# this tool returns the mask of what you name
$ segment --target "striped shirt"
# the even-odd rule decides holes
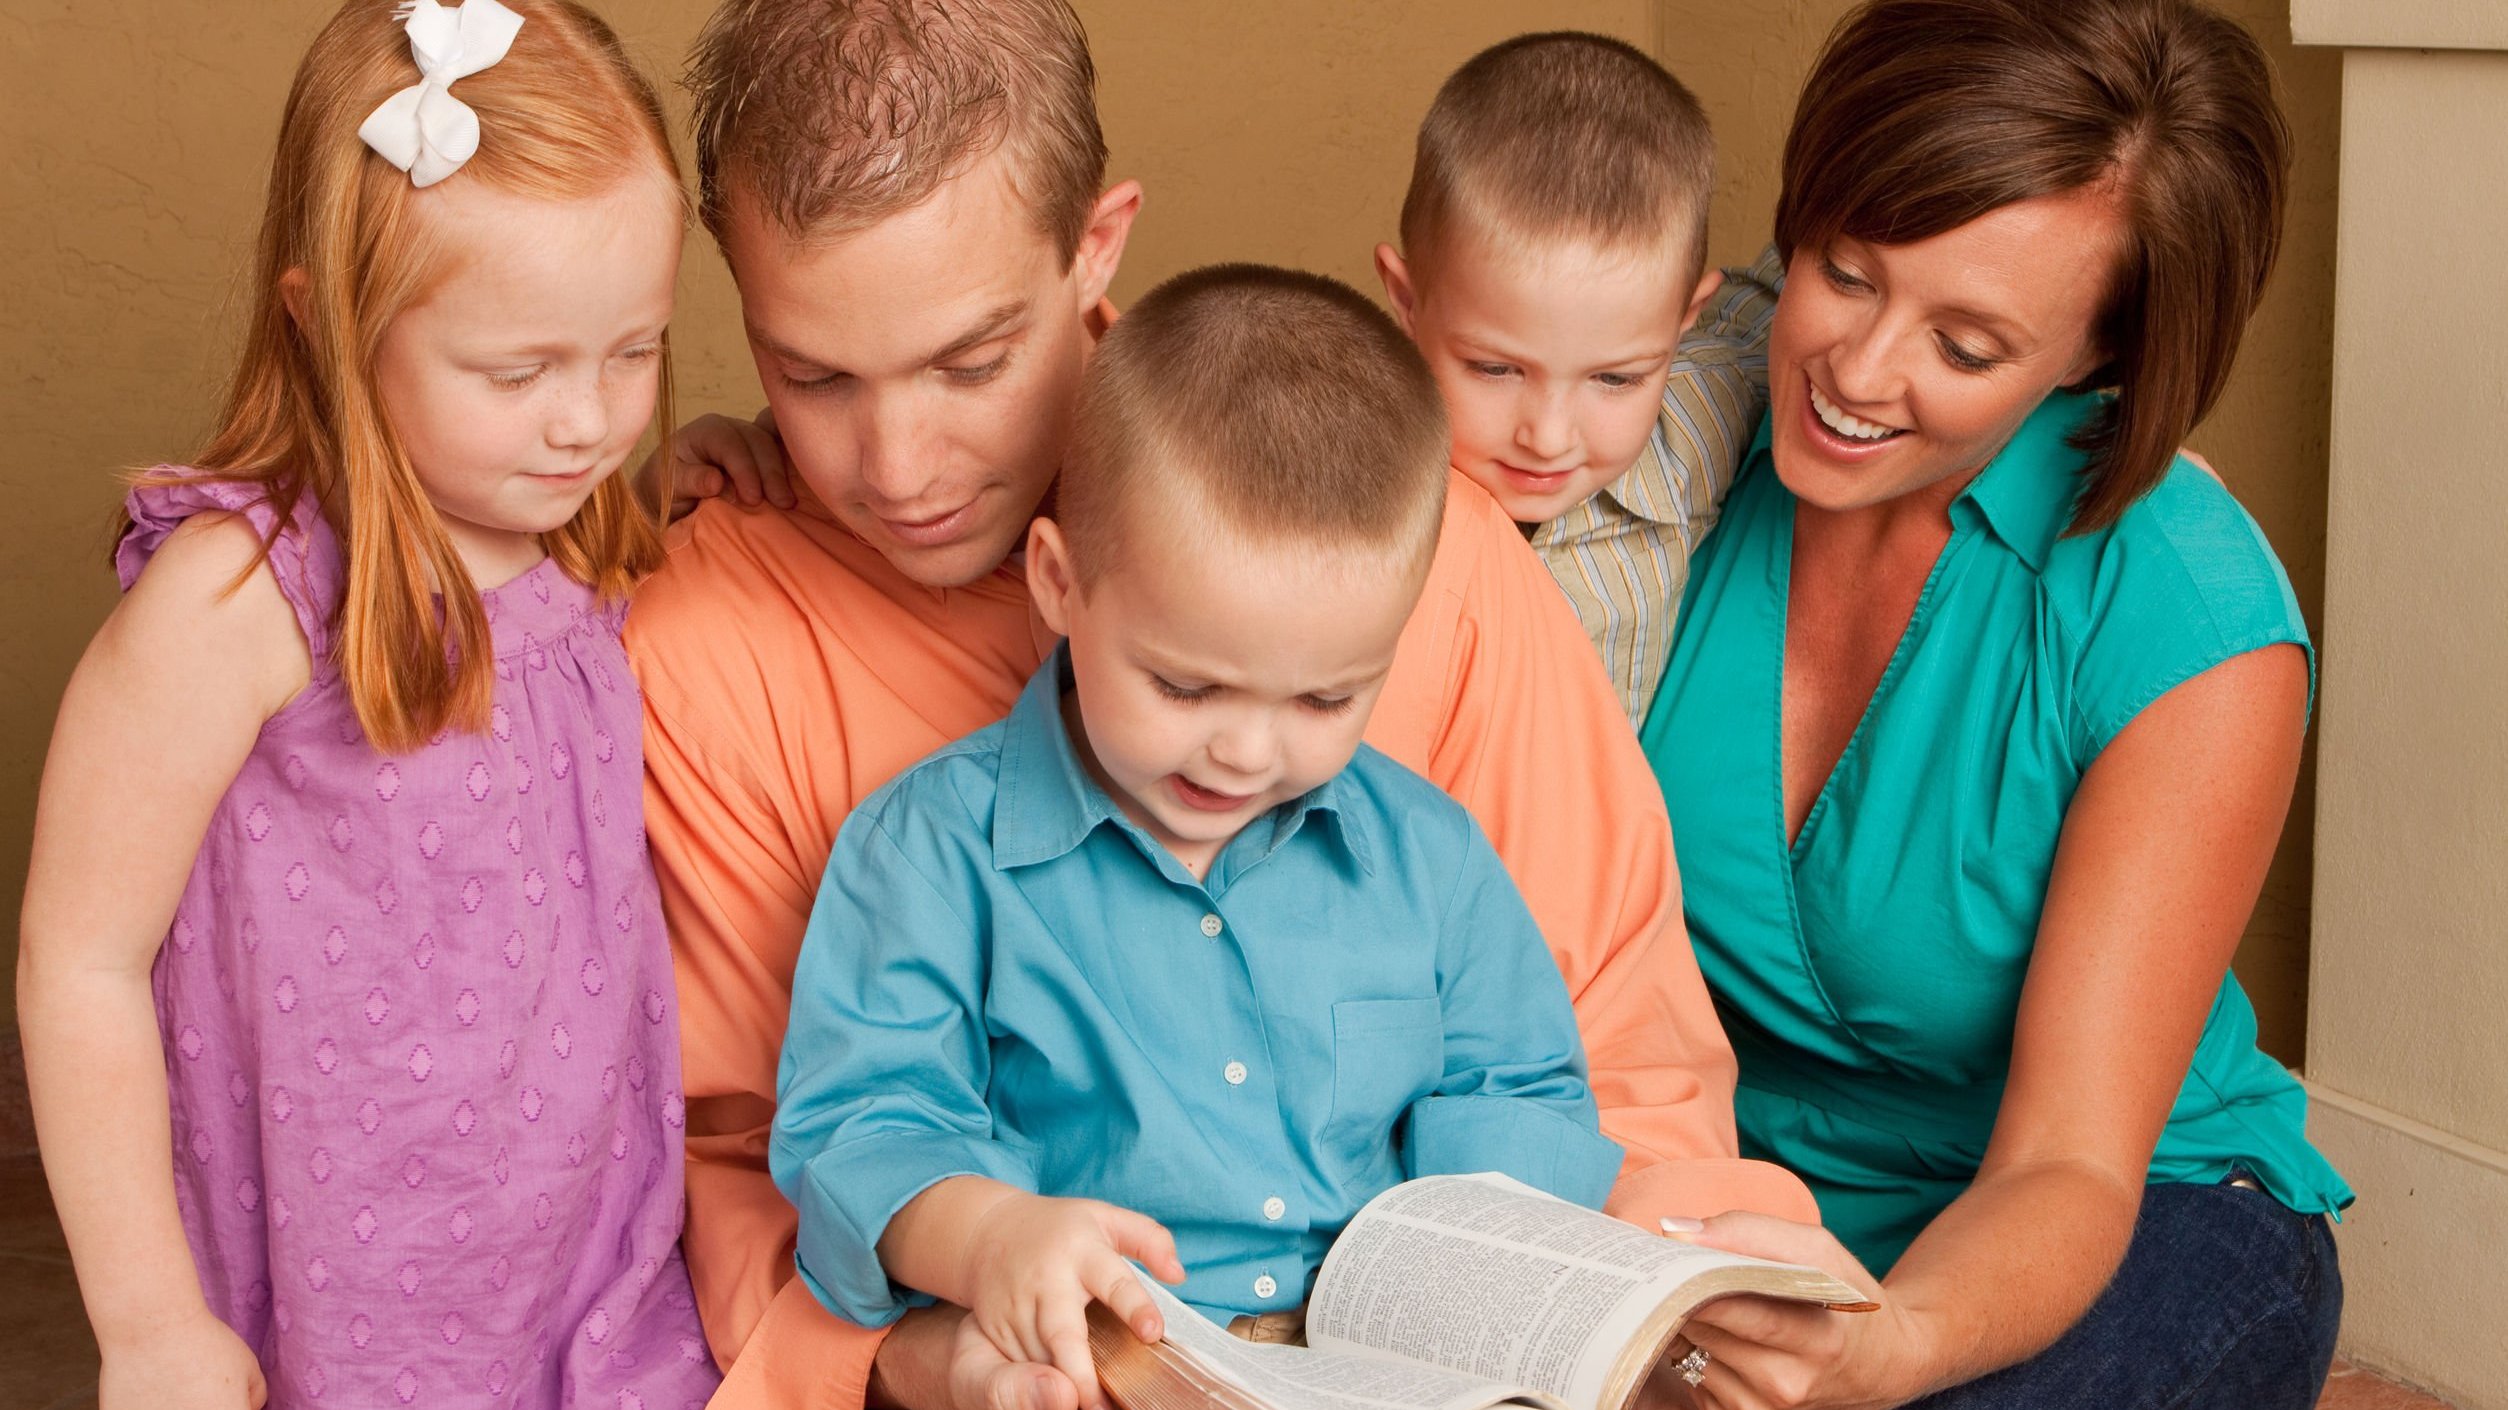
[[[1677,347],[1654,433],[1630,469],[1619,479],[1558,518],[1531,528],[1529,541],[1565,593],[1602,658],[1633,724],[1642,722],[1667,663],[1690,556],[1713,525],[1767,404],[1767,335],[1784,269],[1772,247],[1746,272],[1730,276]]]

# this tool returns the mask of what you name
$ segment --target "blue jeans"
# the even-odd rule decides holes
[[[2156,1184],[2147,1187],[2133,1240],[2118,1273],[2082,1320],[2037,1357],[1915,1403],[1914,1410],[2312,1410],[2328,1373],[2341,1311],[2343,1286],[2326,1218],[2295,1213],[2262,1191],[2227,1182],[2218,1185]]]

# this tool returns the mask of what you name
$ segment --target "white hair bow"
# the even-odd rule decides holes
[[[367,118],[357,133],[367,145],[410,176],[415,187],[425,188],[453,174],[476,152],[481,135],[476,112],[449,92],[452,82],[482,71],[503,60],[524,19],[495,0],[469,0],[453,9],[431,0],[415,0],[402,7],[413,57],[422,81],[392,95]]]

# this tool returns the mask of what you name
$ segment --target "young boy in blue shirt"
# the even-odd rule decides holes
[[[1430,565],[1443,506],[1449,438],[1434,379],[1397,326],[1356,292],[1323,277],[1225,265],[1169,280],[1114,326],[1090,363],[1054,512],[1032,525],[1025,566],[1044,623],[1065,638],[1005,720],[935,754],[865,801],[837,838],[798,965],[769,1156],[774,1179],[799,1210],[798,1271],[824,1306],[865,1325],[892,1321],[920,1294],[960,1304],[1004,1355],[1058,1366],[1097,1404],[1083,1321],[1093,1299],[1154,1340],[1160,1322],[1126,1262],[1135,1259],[1217,1319],[1296,1309],[1333,1238],[1367,1199],[1407,1177],[1493,1169],[1595,1208],[1610,1190],[1622,1151],[1600,1134],[1567,992],[1529,913],[1467,811],[1360,739]]]

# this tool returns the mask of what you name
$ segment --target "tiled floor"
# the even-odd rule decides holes
[[[0,1407],[22,1410],[91,1410],[95,1405],[96,1350],[79,1305],[70,1263],[35,1159],[0,1159]],[[2338,1362],[2318,1410],[2445,1410],[2444,1404]]]
[[[2374,1374],[2337,1361],[2317,1410],[2446,1410],[2446,1402],[2384,1380]]]

